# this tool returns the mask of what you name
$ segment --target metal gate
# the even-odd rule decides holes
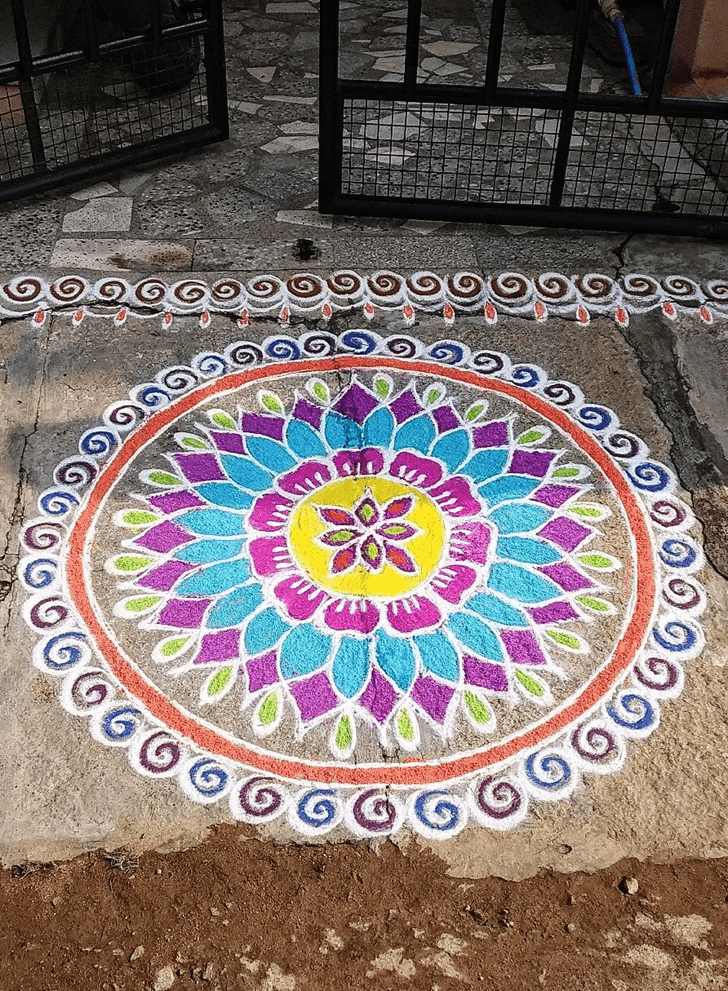
[[[610,70],[614,81],[602,92],[585,71],[585,60],[595,59],[588,46],[595,0],[576,0],[564,47],[563,78],[546,86],[521,84],[526,70],[519,72],[519,51],[509,47],[509,24],[513,23],[513,0],[469,0],[482,45],[482,60],[465,71],[429,53],[468,47],[435,43],[443,19],[428,16],[427,10],[455,15],[460,37],[466,37],[465,0],[425,0],[407,0],[406,13],[397,2],[374,0],[363,8],[371,19],[390,18],[382,35],[392,41],[380,54],[384,78],[372,78],[365,56],[375,32],[357,27],[360,38],[346,36],[350,4],[321,0],[320,129],[320,210],[328,213],[677,233],[707,236],[728,235],[728,103],[715,99],[687,98],[670,90],[668,73],[681,0],[667,0],[661,5],[643,95],[631,94],[626,69]],[[463,82],[449,82],[456,75],[467,77]]]
[[[0,0],[0,202],[57,185],[63,181],[93,175],[227,137],[228,133],[221,0]]]

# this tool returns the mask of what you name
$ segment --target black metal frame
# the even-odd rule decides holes
[[[422,0],[408,0],[404,77],[403,83],[346,79],[339,78],[339,0],[321,0],[319,209],[325,213],[582,228],[682,234],[705,237],[728,237],[728,217],[694,213],[666,214],[629,210],[582,208],[563,205],[564,183],[571,148],[575,115],[581,111],[611,112],[628,118],[649,116],[718,121],[728,118],[728,104],[715,101],[664,97],[664,89],[681,0],[665,0],[663,24],[648,92],[642,96],[613,96],[580,92],[580,83],[590,15],[595,0],[579,0],[566,88],[559,92],[501,86],[498,82],[507,0],[493,0],[484,86],[460,86],[417,82]],[[344,102],[354,100],[370,100],[494,108],[522,108],[559,111],[560,121],[547,204],[541,205],[389,196],[355,195],[342,191],[342,172],[344,161]]]
[[[149,31],[99,44],[94,0],[82,0],[86,35],[72,49],[41,57],[33,57],[31,46],[25,0],[11,0],[13,25],[2,25],[3,30],[14,29],[18,60],[0,67],[0,86],[19,86],[22,104],[25,134],[29,143],[33,166],[32,173],[0,181],[0,202],[53,188],[62,184],[101,175],[227,138],[229,134],[222,13],[222,0],[205,0],[205,12],[188,23],[169,26],[163,25],[161,0],[148,0],[150,19]],[[205,113],[206,123],[154,138],[101,154],[91,154],[59,166],[49,167],[47,163],[47,139],[41,131],[41,114],[33,83],[35,78],[103,62],[134,51],[139,52],[150,44],[158,45],[187,37],[201,39],[204,65]]]

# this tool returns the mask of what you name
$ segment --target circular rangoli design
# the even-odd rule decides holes
[[[133,768],[150,777],[175,776],[188,796],[198,802],[228,801],[233,817],[258,824],[284,817],[303,834],[320,834],[341,825],[357,835],[382,835],[407,824],[428,837],[451,837],[471,821],[502,830],[523,821],[530,800],[568,797],[585,773],[619,770],[628,738],[647,736],[658,725],[660,701],[681,692],[684,662],[703,648],[698,617],[706,600],[694,574],[702,565],[701,549],[687,533],[694,521],[668,469],[650,458],[643,441],[621,428],[612,410],[586,402],[578,388],[491,351],[473,352],[451,340],[427,346],[406,335],[389,340],[358,331],[316,336],[316,347],[285,336],[195,357],[190,366],[168,369],[105,412],[103,425],[82,435],[79,454],[62,462],[39,502],[42,515],[25,525],[21,579],[31,593],[25,618],[40,635],[33,663],[61,679],[61,701],[69,712],[90,717],[91,734],[106,745],[127,747]]]

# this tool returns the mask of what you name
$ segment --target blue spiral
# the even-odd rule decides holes
[[[362,331],[358,330],[344,333],[341,338],[341,342],[342,346],[358,354],[367,354],[371,353],[375,350],[377,345],[375,337]]]
[[[427,350],[427,354],[435,360],[445,364],[455,365],[460,364],[463,360],[465,355],[465,351],[463,347],[455,342],[451,341],[439,341]]]
[[[169,393],[156,384],[150,384],[137,390],[135,398],[145,406],[151,409],[163,408],[171,402],[171,397]]]
[[[265,346],[265,352],[269,357],[279,360],[298,360],[301,356],[301,351],[297,343],[292,337],[282,337],[270,339]]]
[[[639,731],[649,728],[656,720],[657,713],[655,707],[645,697],[632,693],[621,696],[616,702],[607,706],[606,711],[610,718],[620,727],[634,731]],[[618,705],[622,712],[618,711]]]
[[[689,541],[672,538],[668,538],[662,545],[659,556],[663,563],[670,567],[677,568],[687,568],[694,564],[697,558],[697,550]]]
[[[52,558],[36,558],[27,562],[23,571],[23,581],[28,588],[35,589],[42,589],[47,587],[55,581],[58,563],[56,559]]]
[[[86,660],[90,655],[90,649],[85,634],[77,631],[67,631],[50,637],[42,646],[42,656],[43,664],[52,672],[64,671]]]
[[[541,376],[538,370],[532,367],[522,365],[513,367],[511,373],[511,381],[520,387],[529,389],[537,387],[541,381]]]
[[[136,731],[142,716],[141,710],[130,706],[124,706],[109,710],[103,717],[100,724],[102,733],[109,741],[120,742],[128,740]]]
[[[418,795],[414,803],[414,809],[417,819],[430,829],[440,832],[447,832],[457,827],[461,817],[461,811],[455,803],[447,800],[448,793],[444,791],[431,791]],[[430,812],[427,808],[427,803],[438,796],[444,797],[437,801]]]
[[[539,788],[551,791],[564,787],[571,780],[573,773],[571,766],[563,756],[555,753],[545,753],[543,751],[532,754],[526,759],[525,766],[526,776],[531,783]]]
[[[335,792],[331,789],[314,789],[304,794],[299,801],[297,807],[297,813],[300,819],[309,827],[320,828],[330,825],[335,819],[337,815],[337,806],[334,800]],[[313,802],[310,815],[305,807]]]
[[[118,439],[114,432],[99,428],[87,431],[83,434],[79,442],[79,449],[80,453],[97,457],[103,457],[111,451],[118,443]]]
[[[589,430],[597,432],[606,429],[612,422],[614,418],[610,410],[600,406],[594,405],[585,405],[579,409],[577,416],[580,423]]]
[[[193,788],[203,796],[210,798],[221,794],[226,788],[230,779],[230,774],[218,762],[211,758],[201,758],[192,765],[188,771],[189,778]]]
[[[52,489],[43,493],[39,499],[39,506],[41,511],[49,516],[60,517],[67,515],[74,507],[79,505],[79,498],[74,494],[66,490]]]
[[[664,466],[654,462],[642,462],[628,472],[628,476],[636,487],[644,491],[655,492],[661,491],[669,486],[671,479],[670,473]]]
[[[227,369],[227,363],[222,355],[215,353],[205,353],[196,356],[191,363],[194,370],[205,377],[212,378],[219,376],[225,373]]]
[[[690,651],[695,645],[697,640],[697,635],[694,629],[684,623],[675,620],[667,623],[663,628],[667,638],[660,629],[654,629],[652,633],[655,642],[665,650],[675,653]]]

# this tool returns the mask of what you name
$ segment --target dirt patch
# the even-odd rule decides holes
[[[728,987],[728,860],[686,861],[670,866],[625,861],[593,874],[545,874],[519,883],[490,878],[473,881],[450,877],[440,859],[413,846],[405,854],[394,845],[283,846],[251,839],[245,827],[219,827],[210,840],[193,849],[171,854],[92,853],[62,864],[20,866],[0,874],[0,964],[3,987],[35,991],[92,989],[122,991],[159,987],[255,991],[331,991],[412,987],[443,991],[471,987],[502,991],[545,987],[581,991]],[[630,896],[622,891],[624,877],[638,880],[638,890]]]

